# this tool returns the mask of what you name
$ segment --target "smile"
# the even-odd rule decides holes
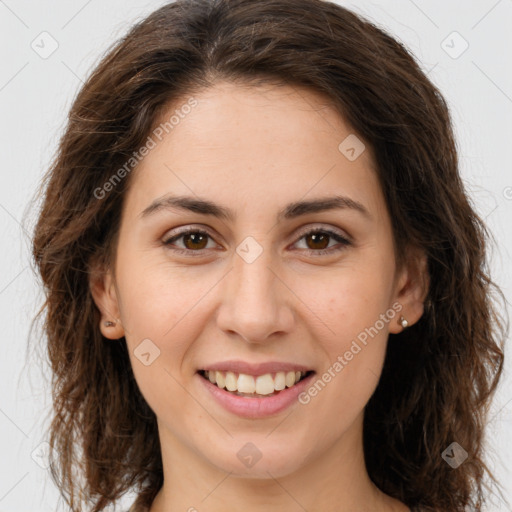
[[[225,372],[216,370],[202,370],[198,372],[203,378],[208,380],[219,388],[228,391],[237,396],[241,396],[251,398],[258,398],[274,396],[284,389],[293,387],[312,372],[310,371],[282,371],[255,376],[243,373],[236,373],[229,371]]]

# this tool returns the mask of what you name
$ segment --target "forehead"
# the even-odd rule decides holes
[[[173,103],[157,122],[151,136],[156,144],[136,168],[127,199],[139,213],[148,206],[148,201],[165,193],[184,194],[212,198],[236,211],[239,207],[281,205],[305,196],[325,196],[329,193],[352,195],[354,200],[367,203],[376,213],[383,205],[371,148],[356,136],[327,98],[308,89],[291,86],[247,86],[223,82]],[[355,148],[357,158],[347,158],[347,144]]]

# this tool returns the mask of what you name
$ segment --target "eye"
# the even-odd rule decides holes
[[[167,239],[163,243],[167,246],[171,246],[172,250],[180,254],[184,254],[193,255],[190,253],[196,253],[205,249],[207,249],[208,238],[211,238],[208,232],[197,228],[193,228],[182,231],[182,232]],[[182,242],[185,248],[176,248],[173,243],[183,238]]]
[[[305,239],[306,246],[305,250],[315,256],[319,256],[334,253],[342,250],[346,247],[352,245],[351,241],[337,232],[323,228],[315,228],[304,233],[298,240],[296,244]],[[175,252],[179,254],[186,254],[192,256],[200,256],[204,250],[213,248],[208,246],[208,239],[214,240],[207,231],[196,228],[189,228],[165,240],[164,245],[168,246]],[[329,247],[330,241],[336,241],[341,246],[337,247],[333,246]],[[176,247],[175,242],[180,241],[184,245]]]
[[[316,228],[303,234],[299,240],[300,241],[304,239],[306,242],[306,250],[312,255],[316,256],[334,253],[344,249],[346,247],[351,245],[351,241],[338,233],[328,229],[320,228]],[[329,247],[329,242],[333,240],[341,244],[341,247]]]

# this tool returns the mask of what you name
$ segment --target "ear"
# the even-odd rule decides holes
[[[400,315],[405,318],[410,326],[417,322],[424,313],[424,303],[429,290],[430,280],[428,270],[428,259],[423,249],[415,247],[408,247],[406,260],[397,277],[393,303],[398,302],[402,307],[398,315],[398,318],[391,323],[389,331],[392,333],[398,333],[404,330],[399,321]]]
[[[100,329],[102,333],[106,338],[116,340],[126,335],[120,319],[120,311],[116,288],[114,279],[110,270],[105,271],[97,267],[90,273],[89,282],[89,286],[93,299],[101,314]],[[106,322],[111,322],[115,325],[107,325]]]

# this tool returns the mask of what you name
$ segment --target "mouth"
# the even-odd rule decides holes
[[[220,389],[228,392],[233,395],[249,398],[263,398],[275,396],[287,389],[293,387],[306,378],[315,373],[314,371],[280,371],[256,376],[247,374],[227,371],[211,370],[199,370],[197,373],[203,378]]]

